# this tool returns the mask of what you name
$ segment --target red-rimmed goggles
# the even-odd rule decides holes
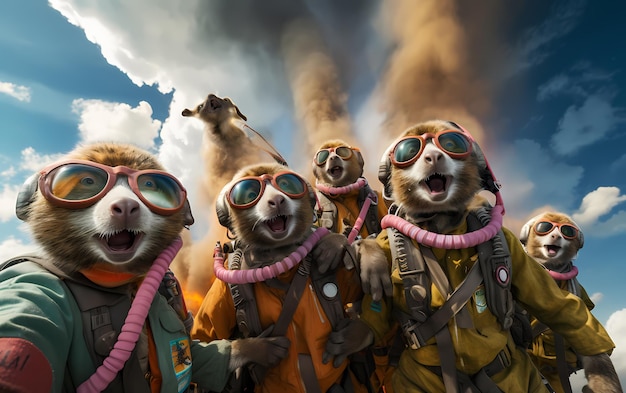
[[[85,160],[72,160],[54,164],[41,170],[38,185],[44,197],[55,206],[72,209],[79,209],[89,207],[104,197],[114,186],[119,175],[123,175],[127,177],[130,188],[150,210],[159,215],[171,215],[181,210],[184,206],[187,194],[185,189],[179,181],[172,175],[163,171],[150,169],[146,170],[137,170],[122,166],[113,167]]]
[[[271,183],[274,187],[293,199],[298,199],[303,197],[308,193],[308,188],[305,180],[294,172],[287,171],[283,171],[272,175],[250,176],[241,178],[235,182],[228,192],[227,199],[229,203],[233,208],[245,209],[257,204],[265,190],[266,183]]]
[[[579,229],[571,224],[565,223],[557,223],[543,220],[538,222],[533,226],[534,230],[537,235],[542,236],[549,234],[553,229],[555,227],[557,227],[564,238],[570,240],[577,239],[579,235]]]
[[[358,148],[346,146],[337,146],[339,147],[334,147],[322,149],[318,150],[314,158],[315,165],[321,166],[325,164],[329,157],[332,152],[333,152],[343,160],[347,160],[351,158],[354,151],[360,151]]]
[[[399,168],[407,167],[411,165],[419,158],[423,151],[428,140],[432,139],[436,146],[446,153],[452,158],[463,158],[468,156],[472,151],[472,143],[464,133],[456,130],[446,130],[436,134],[428,133],[417,135],[404,137],[397,142],[390,153],[390,158],[393,165]]]

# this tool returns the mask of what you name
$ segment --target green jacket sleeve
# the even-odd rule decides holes
[[[199,385],[200,388],[218,392],[224,390],[230,376],[228,366],[230,361],[231,347],[230,341],[226,340],[215,340],[209,343],[193,340],[191,349],[193,361],[192,366],[192,380]]]

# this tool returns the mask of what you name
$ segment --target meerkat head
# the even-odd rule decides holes
[[[299,244],[309,236],[314,216],[315,195],[311,187],[303,177],[281,164],[259,164],[246,167],[235,174],[232,181],[225,186],[217,200],[217,212],[221,224],[225,226],[247,247],[261,249],[276,248]]]
[[[481,188],[478,160],[472,149],[472,142],[454,123],[438,120],[432,120],[414,125],[405,131],[397,141],[390,147],[388,159],[390,171],[388,181],[391,187],[393,201],[406,212],[409,217],[432,216],[442,213],[450,215],[463,213]]]
[[[544,212],[528,221],[522,228],[520,232],[520,240],[524,245],[527,253],[536,260],[551,270],[559,271],[562,268],[566,267],[570,262],[576,258],[578,252],[582,247],[584,242],[582,233],[577,225],[568,215],[558,212]]]
[[[345,186],[354,183],[363,173],[364,161],[361,153],[359,149],[351,146],[341,140],[337,139],[327,141],[321,145],[315,154],[312,163],[312,169],[317,182],[335,187]]]
[[[184,109],[182,112],[182,116],[187,117],[195,117],[201,120],[207,124],[213,126],[214,132],[218,132],[219,128],[222,124],[231,122],[237,118],[247,122],[247,117],[243,115],[237,106],[228,98],[221,98],[213,94],[209,94],[205,100],[193,109]]]
[[[139,274],[146,273],[156,257],[177,237],[184,226],[192,224],[193,220],[184,188],[175,177],[167,173],[152,154],[131,145],[104,143],[79,146],[64,159],[43,169],[38,175],[36,186],[21,217],[26,221],[34,238],[59,268],[68,274],[97,265],[105,265],[115,271]]]

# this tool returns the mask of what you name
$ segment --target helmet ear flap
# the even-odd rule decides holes
[[[226,195],[229,189],[230,184],[227,184],[222,190],[216,199],[216,214],[219,222],[222,226],[227,228],[228,230],[232,232],[230,214],[230,209],[226,200]]]
[[[378,173],[378,178],[383,186],[383,190],[382,194],[384,199],[388,200],[392,200],[392,187],[390,182],[391,174],[391,161],[390,157],[391,151],[396,142],[389,146],[383,154],[380,161]]]
[[[17,218],[23,221],[27,221],[30,211],[30,206],[34,200],[35,195],[38,189],[38,183],[40,175],[37,172],[26,179],[21,188],[18,194],[16,201],[16,214]]]
[[[520,242],[525,246],[527,242],[529,237],[530,231],[535,222],[543,215],[543,213],[536,216],[535,216],[526,222],[522,227],[520,231],[519,238]]]

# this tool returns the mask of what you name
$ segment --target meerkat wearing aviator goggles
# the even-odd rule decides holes
[[[194,222],[184,186],[172,175],[166,172],[153,154],[131,145],[103,143],[79,146],[63,160],[46,167],[27,180],[18,197],[16,211],[18,217],[26,222],[40,250],[38,256],[18,257],[13,260],[23,262],[0,268],[0,350],[14,359],[25,359],[20,370],[12,370],[10,374],[0,373],[0,391],[7,387],[19,391],[61,391],[66,387],[96,386],[92,391],[100,391],[110,385],[110,389],[121,392],[135,392],[161,386],[163,391],[176,391],[195,382],[205,390],[222,391],[233,369],[255,361],[268,366],[281,359],[289,343],[284,338],[256,338],[217,342],[213,344],[192,342],[183,316],[159,289],[159,284],[181,244],[180,232]],[[174,347],[179,354],[171,355]]]
[[[550,211],[539,214],[531,219],[521,228],[519,238],[528,254],[547,269],[550,274],[561,288],[581,298],[590,311],[596,306],[578,280],[578,268],[573,264],[584,244],[583,232],[570,216],[560,212]],[[610,358],[593,358],[577,355],[570,345],[545,325],[541,324],[536,318],[531,317],[534,335],[532,344],[528,351],[533,361],[556,392],[571,391],[569,375],[583,367],[587,377],[601,379],[596,374],[601,375],[604,382],[602,391],[618,391],[620,383],[616,378]]]

